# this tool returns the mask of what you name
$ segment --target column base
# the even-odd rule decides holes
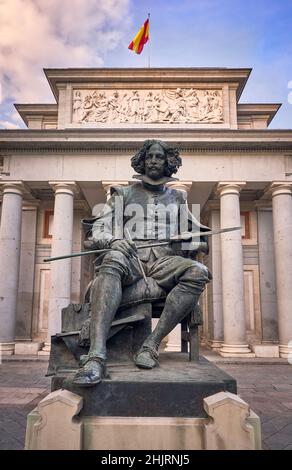
[[[210,348],[210,349],[218,352],[222,347],[222,341],[216,340],[210,340],[208,343],[208,348]]]
[[[50,354],[51,347],[51,343],[49,342],[45,342],[44,347],[43,346],[42,350],[38,351],[38,356],[49,356]]]
[[[289,341],[289,343],[285,345],[279,345],[279,354],[281,358],[289,359],[288,360],[288,361],[291,365],[292,363],[292,341]]]
[[[203,347],[207,347],[208,345],[208,341],[206,337],[202,336],[200,338],[200,346]]]
[[[1,360],[1,356],[9,356],[14,354],[15,348],[15,343],[13,342],[5,342],[1,343],[0,344],[0,358]]]
[[[223,344],[221,348],[221,349],[218,350],[219,354],[223,357],[246,357],[246,358],[250,357],[255,357],[255,353],[252,353],[248,345],[249,344],[233,344],[235,345],[229,344]]]

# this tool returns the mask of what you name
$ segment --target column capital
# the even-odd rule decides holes
[[[280,195],[292,195],[292,180],[291,182],[287,181],[282,182],[280,181],[275,181],[277,182],[272,182],[270,186],[268,187],[267,192],[271,193],[272,197]]]
[[[49,181],[49,185],[53,188],[55,195],[60,193],[67,194],[74,196],[79,196],[80,194],[80,190],[76,182],[72,181]]]
[[[238,195],[242,189],[246,184],[246,182],[232,181],[231,182],[227,181],[228,182],[219,182],[217,186],[217,193],[220,197],[227,194],[236,194]]]
[[[129,185],[129,181],[111,180],[105,180],[101,182],[104,189],[107,190],[111,187],[114,186],[127,186]]]
[[[22,196],[25,194],[30,194],[29,190],[23,182],[24,181],[1,181],[0,184],[0,190],[3,194],[11,193],[16,194]]]
[[[111,188],[114,186],[128,186],[130,182],[126,181],[109,180],[105,180],[101,182],[103,187],[106,192],[107,201],[111,196]]]
[[[170,183],[169,181],[166,185],[171,188],[174,189],[187,192],[188,193],[191,188],[193,183],[190,181],[171,181]]]

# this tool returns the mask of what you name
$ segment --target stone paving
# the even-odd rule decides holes
[[[238,393],[261,418],[263,443],[263,449],[292,449],[292,366],[284,363],[254,364],[250,363],[227,363],[216,359],[217,365],[236,378],[238,386]],[[26,416],[50,390],[50,379],[44,376],[48,365],[44,362],[18,362],[10,361],[0,365],[0,449],[23,449],[24,445],[26,422]]]
[[[48,365],[44,362],[4,362],[0,367],[0,449],[24,449],[26,422],[26,417],[29,412],[36,407],[38,402],[50,392],[50,379],[44,376]]]
[[[292,365],[253,365],[249,364],[231,365],[233,364],[218,364],[218,366],[237,379],[238,393],[250,406],[256,414],[260,415],[262,428],[262,443],[263,449],[281,450],[280,449],[292,450]]]

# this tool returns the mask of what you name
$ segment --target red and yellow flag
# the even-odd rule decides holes
[[[128,49],[132,50],[139,55],[142,51],[144,46],[147,42],[149,39],[149,17],[144,23],[140,30],[139,30],[137,34],[130,44],[129,43]]]

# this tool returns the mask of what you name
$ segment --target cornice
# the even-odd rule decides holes
[[[237,112],[238,118],[250,118],[258,116],[264,118],[266,117],[267,121],[267,125],[269,125],[279,110],[282,105],[281,103],[239,103],[237,106]]]
[[[89,83],[94,82],[111,83],[148,82],[154,83],[185,82],[193,83],[200,82],[238,82],[237,93],[238,100],[241,95],[252,69],[248,68],[191,68],[187,67],[173,68],[154,68],[89,68],[43,69],[54,96],[58,101],[58,87],[64,83]]]
[[[47,103],[49,104],[13,104],[26,125],[28,126],[28,122],[30,118],[36,118],[41,119],[46,118],[50,118],[54,117],[57,121],[58,111],[58,104],[53,104]]]
[[[99,140],[107,136],[113,137],[118,136],[136,135],[144,138],[152,134],[176,134],[182,138],[189,137],[193,137],[193,140],[206,138],[227,139],[247,138],[251,139],[262,138],[270,139],[275,138],[289,138],[292,142],[292,129],[247,129],[201,128],[176,127],[175,125],[167,126],[150,127],[149,125],[145,127],[140,126],[136,127],[98,128],[46,129],[0,129],[0,141],[6,138],[18,137],[22,139],[33,138],[39,138],[46,139],[50,138],[83,139],[87,137],[92,139]]]
[[[243,112],[241,113],[248,112],[253,112],[253,113],[257,111],[261,112],[266,111],[264,112],[270,111],[274,111],[278,110],[281,106],[283,104],[279,103],[238,103],[238,108],[237,106],[238,111]]]
[[[198,129],[194,130],[154,129],[134,129],[113,130],[109,129],[76,130],[0,130],[0,152],[8,154],[39,153],[43,154],[66,153],[104,153],[113,154],[127,151],[131,152],[139,149],[146,138],[155,138],[162,139],[171,145],[178,147],[182,153],[200,154],[211,153],[259,153],[267,152],[273,154],[283,152],[292,156],[292,130],[206,130]]]
[[[87,145],[65,145],[43,146],[30,146],[32,145],[13,147],[13,146],[5,148],[5,150],[9,156],[16,155],[26,155],[30,154],[34,155],[41,154],[52,155],[56,154],[60,155],[77,154],[81,155],[94,154],[99,154],[116,155],[122,152],[130,153],[139,150],[143,141],[139,141],[132,145],[118,143],[114,145],[104,145],[93,144],[89,146]],[[281,151],[281,153],[292,152],[292,142],[288,145],[281,145],[280,143],[261,146],[243,145],[226,144],[222,143],[209,145],[200,144],[199,146],[196,142],[195,147],[190,145],[178,145],[181,154],[189,154],[193,155],[198,154],[215,154],[219,155],[226,154],[240,154],[261,155],[272,154],[278,156]],[[173,144],[177,147],[176,143]]]

